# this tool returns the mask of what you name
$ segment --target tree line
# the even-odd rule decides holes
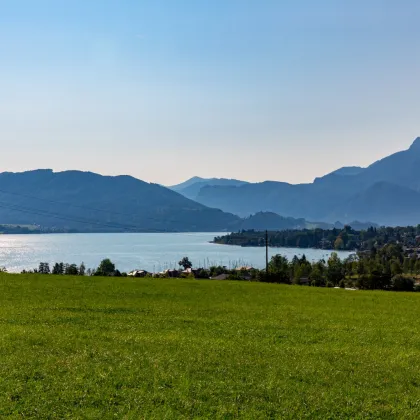
[[[50,274],[54,275],[89,276],[112,276],[117,277],[126,276],[126,273],[122,273],[116,269],[115,264],[109,259],[103,259],[96,269],[87,268],[83,262],[79,265],[60,262],[54,264],[51,269],[49,262],[40,262],[38,268],[31,270],[23,270],[21,274],[41,274],[46,275]]]
[[[415,252],[408,256],[400,244],[388,244],[378,249],[374,247],[369,251],[362,251],[341,260],[337,253],[333,252],[327,260],[309,261],[304,255],[300,258],[296,256],[290,261],[282,255],[274,255],[269,262],[267,271],[248,267],[244,268],[230,269],[220,266],[193,269],[192,263],[187,256],[180,260],[179,266],[184,269],[192,269],[185,272],[174,270],[156,274],[146,273],[146,277],[185,277],[201,279],[219,278],[223,274],[222,279],[254,281],[314,286],[319,287],[332,287],[353,288],[371,290],[377,289],[388,290],[403,290],[410,291],[420,289],[416,284],[420,277],[420,259]],[[83,263],[79,266],[72,264],[57,263],[50,269],[49,263],[40,263],[38,269],[29,272],[43,274],[68,275],[111,276],[118,277],[127,276],[126,272],[122,274],[109,259],[104,259],[95,270],[87,269]]]
[[[320,260],[316,262],[309,262],[304,255],[301,259],[295,256],[291,262],[281,255],[273,256],[268,267],[268,272],[259,278],[263,281],[294,284],[300,284],[304,282],[312,286],[337,287],[347,287],[372,290],[376,289],[391,290],[414,290],[416,278],[420,275],[420,261],[415,253],[410,257],[405,256],[401,245],[390,244],[378,250],[374,248],[369,252],[354,254],[341,261],[336,253],[332,253],[328,261]]]
[[[357,231],[347,225],[342,229],[335,228],[331,229],[320,229],[322,228],[298,230],[270,231],[268,235],[268,246],[275,247],[316,248],[334,250],[369,250],[373,248],[380,248],[388,244],[399,244],[405,247],[420,247],[420,225],[415,227],[411,226],[407,227],[371,227],[365,230]],[[215,237],[214,242],[220,244],[244,246],[265,246],[265,232],[250,230],[244,230],[228,235]]]

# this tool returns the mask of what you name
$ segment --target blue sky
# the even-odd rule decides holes
[[[211,0],[144,0],[0,0],[0,115],[1,171],[18,171],[41,168],[90,170],[104,174],[129,174],[147,181],[174,184],[193,175],[225,177],[259,181],[268,179],[292,182],[311,182],[313,178],[345,165],[365,165],[392,152],[406,148],[420,133],[420,3],[416,0],[318,0]]]

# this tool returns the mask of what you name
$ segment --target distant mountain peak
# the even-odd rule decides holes
[[[417,137],[412,144],[410,148],[410,150],[416,150],[420,151],[420,137]]]
[[[247,182],[233,179],[219,178],[206,178],[194,177],[180,184],[169,187],[170,189],[179,193],[192,200],[196,200],[197,196],[202,188],[206,188],[212,186],[238,186],[242,185],[247,184]]]
[[[346,167],[343,167],[334,171],[327,175],[335,175],[348,176],[357,175],[361,173],[364,169],[364,168],[357,166],[350,166]]]
[[[194,176],[192,177],[185,182],[199,182],[204,180],[204,178],[198,176]]]

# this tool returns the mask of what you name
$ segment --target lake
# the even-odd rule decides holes
[[[40,262],[49,262],[51,266],[56,262],[74,263],[78,265],[83,261],[87,268],[96,268],[103,258],[110,258],[121,272],[136,269],[143,269],[153,272],[161,271],[165,269],[178,267],[178,260],[187,255],[196,267],[208,267],[212,265],[224,265],[230,268],[245,265],[251,265],[257,268],[265,268],[265,248],[246,248],[234,246],[220,245],[208,243],[216,236],[223,235],[223,233],[117,233],[110,234],[102,233],[100,234],[60,234],[38,235],[0,235],[0,267],[6,267],[9,272],[19,272],[23,270],[37,268]],[[328,258],[330,252],[325,250],[285,248],[269,248],[269,256],[281,254],[291,259],[295,255],[305,254],[309,260],[317,260],[321,258]],[[340,258],[346,258],[350,252],[339,252]]]

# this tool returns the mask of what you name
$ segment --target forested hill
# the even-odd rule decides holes
[[[76,171],[54,172],[50,170],[37,170],[20,173],[0,173],[0,223],[19,225],[39,225],[45,228],[72,230],[88,232],[103,231],[111,232],[118,231],[223,231],[237,228],[241,221],[239,217],[192,201],[177,193],[156,184],[147,183],[129,176],[103,176],[93,173]]]
[[[93,173],[76,171],[54,172],[50,170],[37,170],[20,173],[0,173],[0,224],[4,225],[0,233],[94,232],[215,232],[229,232],[244,229],[269,229],[273,230],[298,229],[315,225],[302,219],[286,218],[270,212],[261,212],[243,219],[235,215],[197,203],[176,192],[156,184],[150,184],[129,176],[103,176]],[[29,225],[31,228],[21,228]]]
[[[270,231],[268,235],[268,243],[270,247],[281,247],[314,248],[344,250],[369,250],[375,247],[379,248],[387,244],[399,244],[406,247],[420,247],[420,224],[416,227],[399,227],[395,228],[389,227],[376,228],[372,227],[365,230],[357,231],[348,226],[341,229],[336,228],[327,230],[321,229],[288,230],[282,231]],[[243,246],[265,246],[265,232],[250,230],[243,230],[239,232],[215,238],[214,242],[220,244]]]

